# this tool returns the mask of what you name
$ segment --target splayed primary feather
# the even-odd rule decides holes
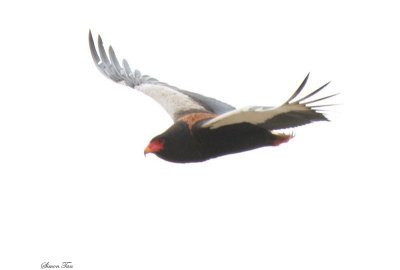
[[[112,47],[110,45],[108,56],[100,36],[98,36],[98,48],[100,56],[98,55],[91,32],[89,30],[89,44],[93,60],[102,74],[114,81],[129,86],[138,90],[151,97],[159,103],[164,108],[174,121],[175,121],[186,114],[196,112],[208,112],[217,114],[221,114],[235,109],[234,107],[221,101],[175,87],[159,81],[147,75],[142,75],[138,70],[132,71],[127,61],[124,59],[121,66]]]
[[[303,89],[309,77],[309,73],[299,87],[285,103],[279,107],[251,106],[229,112],[207,121],[201,127],[214,129],[225,126],[241,123],[250,123],[264,128],[270,130],[294,127],[317,121],[327,121],[328,119],[321,113],[314,109],[325,105],[308,106],[309,104],[326,99],[335,95],[332,95],[308,102],[306,100],[321,91],[326,86],[330,83],[327,83],[311,93],[296,101],[293,101],[300,93]],[[305,101],[302,104],[301,101]]]

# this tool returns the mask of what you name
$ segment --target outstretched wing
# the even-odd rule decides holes
[[[264,128],[269,130],[284,129],[304,125],[316,121],[328,121],[324,114],[319,111],[319,107],[329,106],[331,105],[313,105],[313,103],[335,96],[336,94],[310,101],[306,101],[316,94],[330,83],[327,83],[313,92],[296,101],[293,101],[303,89],[308,79],[309,73],[300,86],[292,96],[281,106],[273,108],[274,107],[253,106],[231,111],[209,120],[202,125],[203,128],[208,128],[215,129],[224,126],[242,123],[250,123]]]
[[[91,32],[89,30],[89,44],[92,57],[96,65],[100,72],[113,81],[129,86],[138,90],[149,96],[158,102],[168,113],[175,122],[183,116],[192,113],[211,113],[219,115],[235,109],[233,106],[222,102],[215,99],[203,96],[199,94],[183,90],[159,81],[147,75],[142,75],[138,70],[132,71],[127,61],[124,59],[121,66],[112,47],[110,45],[108,56],[105,50],[101,37],[98,35],[98,48],[100,55],[98,55]]]

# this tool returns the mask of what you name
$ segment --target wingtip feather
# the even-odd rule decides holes
[[[118,74],[121,75],[121,71],[122,69],[120,65],[117,57],[111,45],[109,47],[109,55],[111,62],[111,63],[114,67]]]
[[[300,93],[306,84],[310,75],[310,74],[309,72],[301,84],[298,88],[293,94],[284,104],[289,104],[290,102],[291,101]]]
[[[328,84],[329,86],[330,81],[328,82],[322,86],[318,88],[318,89],[314,91],[302,98],[296,101],[298,103],[299,103],[304,100],[305,100],[310,97],[316,94],[326,87]],[[304,102],[307,103],[309,102]]]

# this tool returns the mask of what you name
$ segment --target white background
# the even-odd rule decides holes
[[[217,1],[131,1],[101,2],[18,1],[2,5],[0,11],[1,42],[0,117],[0,269],[39,269],[42,263],[58,264],[70,260],[77,269],[400,269],[400,232],[399,135],[398,104],[400,66],[399,11],[394,1]],[[97,71],[90,56],[87,39],[89,27],[96,34],[101,34],[106,45],[112,44],[119,58],[127,58],[132,67],[173,85],[220,99],[237,107],[248,105],[278,105],[289,97],[309,71],[311,75],[305,91],[311,91],[328,81],[332,81],[324,94],[342,93],[331,102],[340,104],[327,113],[332,122],[318,123],[296,129],[296,136],[291,142],[275,148],[265,148],[195,164],[175,164],[166,162],[153,155],[143,158],[143,149],[151,138],[165,130],[172,122],[160,106],[142,94],[108,80]]]

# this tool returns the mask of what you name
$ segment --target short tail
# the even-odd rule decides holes
[[[289,141],[290,139],[294,138],[294,133],[287,134],[281,133],[271,133],[274,135],[273,146],[277,146],[283,143],[285,143]]]

